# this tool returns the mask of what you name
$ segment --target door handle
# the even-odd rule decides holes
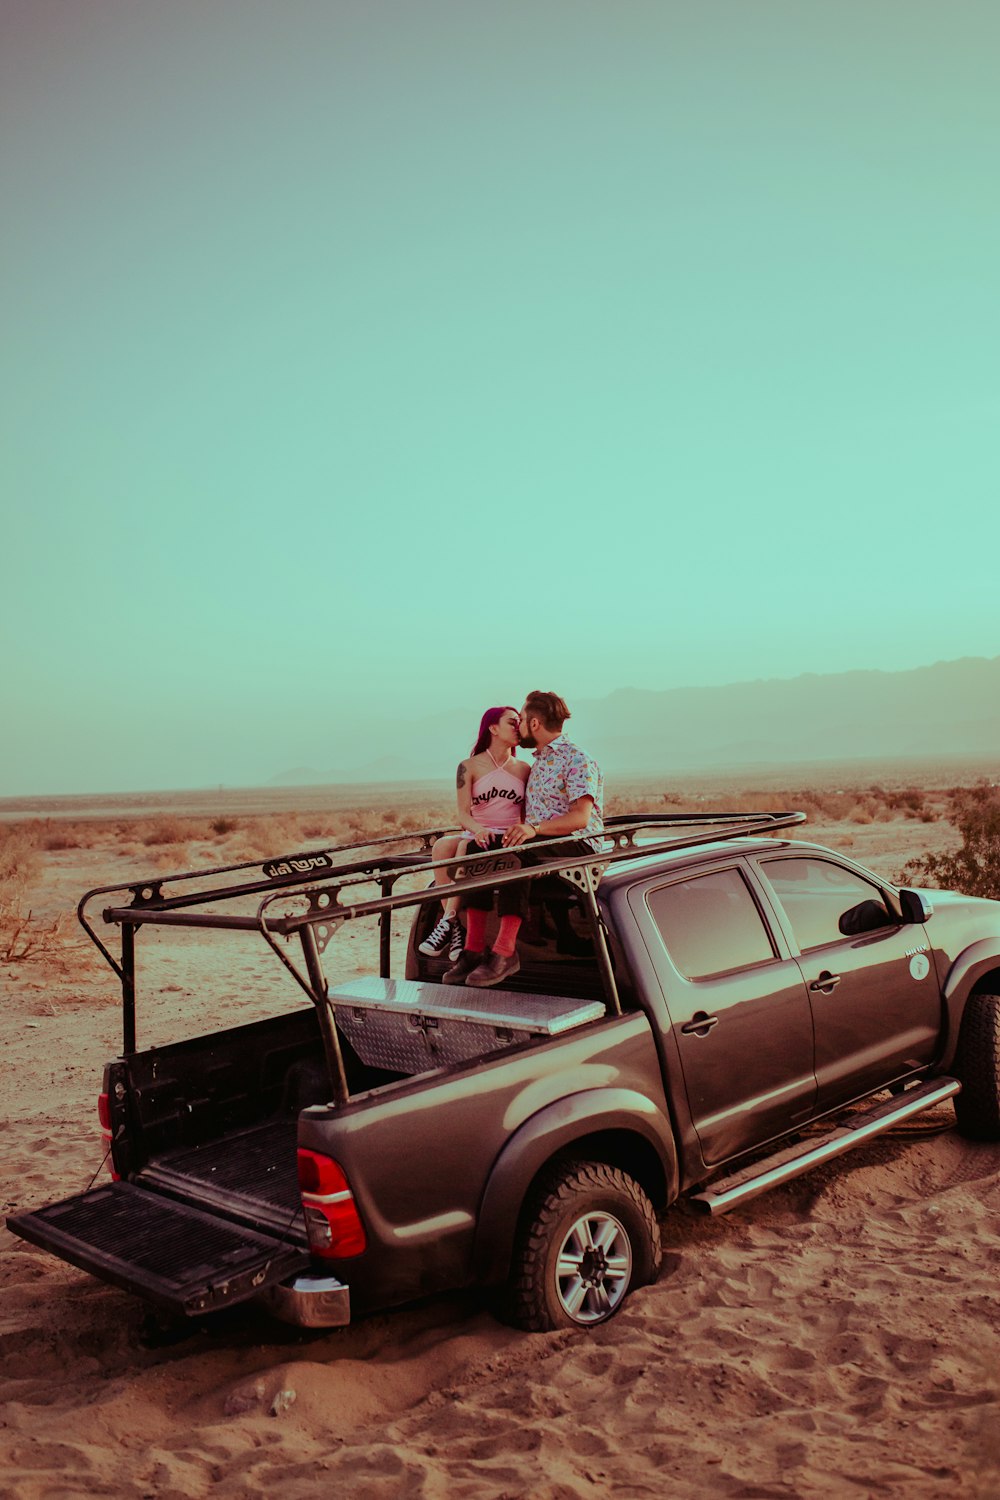
[[[839,984],[841,976],[832,974],[828,971],[822,971],[816,980],[809,984],[810,992],[817,992],[827,994],[832,993],[833,989]]]
[[[705,1036],[718,1022],[718,1016],[710,1016],[703,1012],[697,1012],[690,1022],[683,1024],[681,1030],[683,1034]]]

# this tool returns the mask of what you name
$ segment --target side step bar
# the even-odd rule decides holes
[[[954,1078],[943,1077],[919,1085],[868,1110],[850,1115],[818,1139],[797,1143],[751,1165],[716,1180],[689,1200],[700,1210],[712,1215],[720,1215],[750,1200],[774,1186],[796,1177],[817,1165],[844,1153],[915,1115],[930,1109],[961,1092],[961,1084]]]

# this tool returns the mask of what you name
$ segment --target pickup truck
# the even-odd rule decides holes
[[[465,891],[528,880],[529,912],[520,936],[521,969],[502,990],[442,984],[443,961],[418,952],[439,912],[429,832],[87,892],[79,919],[122,983],[123,1052],[107,1065],[98,1106],[111,1177],[69,1199],[8,1218],[12,1232],[178,1316],[192,1318],[255,1297],[289,1322],[322,1328],[452,1287],[496,1288],[505,1317],[526,1330],[592,1326],[615,1314],[629,1290],[656,1279],[661,1259],[658,1217],[681,1197],[716,1215],[952,1097],[959,1129],[972,1137],[1000,1138],[1000,902],[895,887],[836,852],[781,835],[802,813],[611,818],[600,851],[568,854],[553,840],[546,863],[522,869],[512,850],[441,862]],[[236,1027],[140,1050],[136,1038],[136,942],[142,931],[175,925],[212,939],[225,932],[257,932],[309,1001]],[[337,978],[335,938],[345,922],[377,927],[378,972]],[[412,907],[402,975],[393,976],[392,916]],[[108,897],[102,922],[121,935],[116,958],[90,916],[96,898]]]

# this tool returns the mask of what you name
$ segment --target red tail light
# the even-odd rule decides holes
[[[366,1235],[346,1177],[338,1163],[325,1155],[301,1148],[298,1152],[298,1175],[310,1248],[314,1255],[332,1259],[349,1258],[362,1254],[366,1248]]]
[[[109,1096],[105,1093],[100,1093],[98,1100],[98,1114],[101,1127],[102,1143],[108,1163],[108,1169],[113,1180],[118,1181],[120,1177],[113,1164],[110,1153],[113,1136],[111,1126]]]

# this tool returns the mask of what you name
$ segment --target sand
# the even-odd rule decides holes
[[[241,1307],[168,1343],[139,1303],[0,1230],[0,1495],[32,1500],[88,1495],[180,1497],[302,1496],[541,1497],[994,1496],[1000,1493],[996,1277],[1000,1268],[1000,1147],[962,1141],[948,1106],[717,1221],[676,1206],[664,1217],[665,1265],[658,1284],[633,1295],[617,1318],[590,1333],[520,1334],[497,1323],[480,1299],[463,1293],[371,1318],[344,1330],[303,1334]],[[0,1084],[0,1208],[9,1213],[84,1189],[101,1166],[95,1105],[103,1063],[119,1049],[119,1002],[112,976],[86,944],[0,971],[3,1069]],[[243,1014],[235,992],[275,982],[275,960],[241,946],[221,979],[191,943],[174,934],[160,942],[148,965],[170,989],[140,1008],[140,1042],[213,1028]],[[138,867],[94,848],[51,853],[37,900],[46,912],[67,907],[85,887]],[[892,873],[906,855],[928,846],[927,829],[902,823],[809,832],[856,840],[848,852]]]

